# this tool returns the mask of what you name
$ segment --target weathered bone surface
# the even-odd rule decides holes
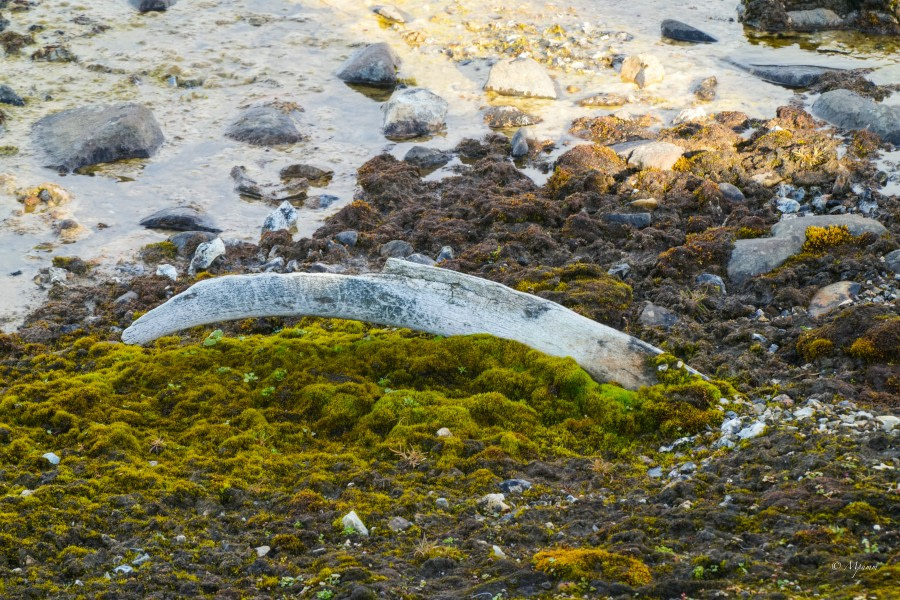
[[[656,383],[655,371],[647,365],[647,358],[662,353],[659,349],[624,333],[593,321],[555,303],[511,289],[498,283],[444,269],[420,265],[396,259],[389,259],[382,273],[352,276],[328,274],[267,274],[221,277],[200,282],[139,318],[123,332],[122,339],[126,344],[146,344],[160,337],[194,326],[244,318],[283,316],[316,316],[349,319],[407,328],[442,335],[460,335],[485,333],[520,342],[550,355],[571,357],[598,381],[614,381],[629,389]]]

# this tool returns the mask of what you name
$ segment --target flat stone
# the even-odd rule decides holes
[[[616,151],[625,158],[628,164],[643,169],[653,168],[661,170],[670,170],[686,150],[680,146],[667,142],[660,142],[650,141],[648,142],[637,142],[624,149],[624,153]]]
[[[9,86],[4,84],[0,84],[0,103],[16,106],[24,106],[25,104],[24,100]]]
[[[369,536],[369,531],[355,511],[351,511],[341,519],[342,525],[346,528],[352,528],[358,533],[364,536]]]
[[[555,84],[543,66],[531,58],[522,57],[514,59],[502,59],[493,65],[484,89],[502,95],[554,99],[558,97]]]
[[[790,88],[804,88],[809,87],[817,83],[825,73],[834,72],[843,70],[833,68],[810,65],[778,65],[746,64],[729,58],[728,62],[767,82]]]
[[[140,225],[146,228],[189,232],[194,231],[217,233],[221,231],[208,216],[191,207],[171,207],[156,212],[140,221]]]
[[[404,161],[425,169],[432,169],[440,167],[446,164],[452,160],[452,153],[422,146],[416,145],[411,148],[404,157]]]
[[[353,54],[342,66],[337,73],[338,78],[348,83],[366,85],[376,87],[391,88],[397,84],[397,70],[400,66],[401,62],[400,58],[387,43],[377,43],[369,45]]]
[[[63,171],[71,171],[82,167],[125,159],[140,158],[151,158],[164,143],[164,137],[158,123],[149,109],[142,105],[131,103],[123,103],[114,105],[103,105],[70,109],[42,118],[33,126],[32,137],[46,156],[45,166]]]
[[[433,266],[437,263],[434,260],[427,256],[419,253],[413,253],[403,259],[407,261],[428,266]]]
[[[838,127],[857,130],[869,130],[878,135],[884,140],[896,145],[900,145],[900,106],[877,103],[872,99],[863,97],[848,90],[842,89],[837,89],[822,94],[812,106],[812,112],[814,116],[821,118]]]
[[[388,258],[404,258],[413,254],[413,247],[408,242],[401,240],[393,240],[382,244],[379,250],[380,256]]]
[[[791,23],[791,28],[796,31],[816,31],[828,29],[837,29],[841,28],[846,24],[844,19],[839,15],[833,11],[825,8],[814,8],[816,9],[805,10],[787,11],[787,15]]]
[[[624,95],[612,93],[598,93],[578,101],[579,106],[586,107],[615,107],[622,106],[628,103],[628,98]]]
[[[652,218],[650,213],[645,212],[643,213],[611,213],[603,214],[601,218],[604,222],[614,224],[630,226],[639,229],[647,227],[651,224]]]
[[[386,137],[396,139],[407,139],[429,135],[437,133],[443,129],[449,106],[444,99],[430,91],[422,88],[406,88],[395,92],[387,103],[382,106],[383,116],[382,130]]]
[[[677,314],[663,307],[647,302],[639,315],[639,322],[645,326],[650,327],[660,327],[664,329],[669,329],[677,323],[679,318]]]
[[[295,229],[299,218],[299,214],[295,207],[289,202],[285,201],[275,210],[268,215],[265,220],[262,227],[263,232],[269,232],[283,230],[290,231]]]
[[[235,140],[257,146],[271,146],[285,144],[293,144],[304,139],[290,115],[273,106],[258,106],[245,109],[226,130],[226,136]]]
[[[140,13],[155,11],[161,12],[166,10],[177,2],[177,0],[130,0],[130,4],[134,6]]]
[[[860,291],[861,287],[859,283],[848,281],[842,281],[824,287],[818,290],[813,297],[810,303],[808,311],[810,316],[814,318],[818,318],[826,315],[852,302]]]
[[[485,113],[484,120],[488,127],[496,129],[506,129],[515,128],[533,125],[541,122],[541,118],[530,115],[515,107],[509,106],[490,107]]]
[[[282,180],[305,179],[309,182],[317,184],[327,184],[333,177],[334,171],[330,169],[324,169],[306,164],[294,164],[283,168],[279,172],[279,176]]]
[[[665,71],[661,63],[657,57],[649,54],[641,54],[627,57],[623,62],[621,67],[620,76],[623,81],[635,83],[641,88],[663,81],[665,75]]]
[[[699,43],[713,43],[719,40],[692,26],[677,20],[671,19],[667,19],[661,22],[661,35],[665,38],[677,41]]]
[[[511,155],[516,158],[519,158],[525,156],[529,153],[529,149],[527,131],[525,128],[520,128],[514,135],[511,141]]]

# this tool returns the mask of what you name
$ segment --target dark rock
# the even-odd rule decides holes
[[[709,35],[694,27],[673,19],[667,19],[661,22],[661,33],[663,37],[673,40],[686,42],[703,43],[713,43],[719,40]]]
[[[77,108],[60,112],[43,118],[36,123],[32,132],[34,140],[47,156],[46,166],[66,171],[73,170],[86,166],[132,158],[148,158],[155,154],[164,141],[164,137],[151,111],[146,106],[130,103]]]
[[[380,255],[386,258],[404,258],[410,256],[413,252],[413,247],[408,242],[401,240],[393,240],[383,244],[378,251]]]
[[[445,557],[436,557],[426,560],[421,567],[421,575],[427,579],[440,577],[456,568],[457,562],[452,559]]]
[[[718,185],[720,191],[725,199],[734,202],[745,202],[745,196],[741,190],[732,184],[725,182],[723,182]]]
[[[504,129],[515,128],[537,124],[541,122],[541,119],[528,114],[515,107],[509,106],[490,107],[485,113],[484,120],[488,127],[496,129]]]
[[[727,294],[724,282],[720,276],[708,273],[704,273],[696,276],[695,282],[700,286],[713,287],[717,288],[719,294],[722,295]]]
[[[648,227],[651,223],[651,213],[609,213],[602,215],[602,220],[607,223],[630,226],[638,229]]]
[[[414,253],[404,258],[406,261],[427,266],[435,266],[436,262],[428,256],[418,253]]]
[[[374,591],[364,586],[358,586],[353,589],[348,597],[348,600],[377,600],[378,596]]]
[[[382,108],[383,114],[383,121],[382,130],[386,137],[397,139],[408,139],[438,133],[444,126],[444,122],[449,106],[445,100],[428,90],[420,88],[408,88],[396,91]]]
[[[334,172],[329,169],[322,169],[311,165],[301,164],[296,164],[288,166],[280,170],[279,175],[282,180],[286,180],[302,178],[314,184],[322,184],[326,185],[332,179]]]
[[[527,136],[527,132],[525,128],[520,128],[513,137],[511,141],[511,155],[516,158],[526,156],[529,152],[529,148]]]
[[[891,252],[884,256],[885,267],[896,274],[900,274],[900,249]]]
[[[664,329],[669,329],[677,323],[679,318],[677,314],[663,307],[647,302],[641,312],[639,318],[640,323],[648,327],[660,327]]]
[[[235,189],[241,196],[276,203],[287,201],[305,200],[310,183],[304,178],[290,180],[286,185],[282,186],[271,184],[260,184],[249,176],[245,167],[239,165],[232,168],[230,173],[235,185]]]
[[[18,106],[24,106],[25,102],[19,95],[15,93],[13,89],[7,85],[0,84],[0,103]]]
[[[715,76],[711,76],[702,80],[694,89],[693,94],[699,99],[707,102],[712,101],[716,98],[716,92],[718,84],[717,78]]]
[[[175,245],[178,255],[184,257],[192,257],[200,244],[211,241],[216,237],[215,233],[202,231],[187,231],[178,233],[169,237],[168,241]]]
[[[317,208],[319,209],[326,208],[340,199],[336,196],[328,194],[320,194],[308,197],[304,205],[307,208]]]
[[[347,230],[338,233],[334,237],[335,241],[345,246],[350,247],[355,246],[358,240],[358,232],[354,230]]]
[[[9,20],[5,18],[1,13],[0,15],[0,32],[2,32],[9,26],[10,22]]]
[[[343,65],[337,74],[340,79],[348,83],[366,85],[376,87],[394,87],[397,83],[397,77],[396,72],[400,65],[400,59],[387,43],[378,43],[369,45],[353,54]]]
[[[178,0],[130,0],[130,2],[140,13],[155,11],[163,11],[175,4]]]
[[[291,144],[301,141],[303,138],[290,115],[273,106],[259,106],[245,109],[227,129],[226,136],[235,140],[259,146],[270,146],[282,144]]]
[[[500,482],[499,485],[500,489],[506,494],[520,494],[532,488],[532,483],[529,481],[521,479],[509,479]]]
[[[817,99],[812,108],[813,114],[839,127],[849,129],[868,130],[878,135],[884,140],[894,144],[900,145],[900,106],[893,106],[877,103],[871,99],[860,96],[848,90],[839,89],[824,93]]]
[[[190,207],[171,207],[159,211],[141,220],[139,224],[148,229],[159,229],[192,232],[206,232],[217,233],[222,231],[205,215]]]
[[[425,169],[431,169],[440,167],[446,164],[452,160],[452,153],[422,146],[412,146],[405,156],[404,161]]]
[[[808,65],[769,65],[747,64],[732,60],[727,60],[732,64],[767,82],[790,88],[805,88],[816,84],[825,73],[838,72],[842,69]]]

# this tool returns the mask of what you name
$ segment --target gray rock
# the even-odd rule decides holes
[[[208,269],[217,258],[225,255],[226,251],[224,243],[220,238],[216,238],[209,242],[205,242],[199,245],[196,250],[189,267],[189,273],[193,274],[199,271]]]
[[[378,43],[369,45],[353,54],[338,71],[337,76],[342,80],[348,83],[366,85],[376,87],[391,88],[397,84],[397,70],[401,63],[400,58],[387,43]]]
[[[132,103],[122,103],[114,105],[103,105],[66,110],[40,119],[34,126],[32,136],[46,156],[45,166],[64,171],[71,171],[85,166],[134,158],[148,158],[154,155],[164,142],[164,136],[151,111],[145,106]]]
[[[510,508],[505,502],[505,495],[501,493],[497,493],[495,494],[485,494],[479,501],[479,505],[480,505],[487,510],[494,512],[503,512],[509,510]]]
[[[330,169],[322,169],[311,165],[303,164],[295,164],[282,168],[279,172],[279,176],[282,180],[305,179],[309,182],[320,184],[327,184],[333,177],[334,171]]]
[[[262,227],[262,232],[285,230],[290,231],[295,228],[299,218],[299,214],[295,207],[289,202],[285,201],[274,211],[267,216]]]
[[[825,227],[845,225],[853,236],[869,232],[880,235],[887,231],[885,227],[875,220],[857,215],[815,215],[802,217],[783,219],[772,228],[772,237],[740,240],[736,240],[728,266],[728,276],[733,280],[740,282],[759,274],[768,272],[782,264],[788,258],[800,251],[806,238],[806,229],[811,226]]]
[[[114,301],[114,304],[120,305],[129,303],[139,298],[138,294],[133,290],[127,292],[123,294]]]
[[[525,128],[520,128],[514,135],[511,141],[511,155],[516,158],[519,158],[527,155],[529,151],[527,132]]]
[[[724,282],[720,276],[708,273],[704,273],[697,276],[695,280],[696,284],[700,286],[713,287],[717,288],[719,294],[723,295],[727,293]]]
[[[650,327],[660,327],[664,329],[669,329],[677,323],[679,318],[677,314],[663,307],[647,302],[644,306],[639,317],[640,324]]]
[[[396,532],[400,531],[404,531],[413,525],[412,523],[402,517],[396,516],[389,520],[387,525],[390,530]]]
[[[824,8],[814,8],[816,9],[805,10],[787,11],[787,15],[791,23],[791,29],[798,31],[817,31],[825,29],[837,29],[842,28],[845,24],[845,20],[834,11]]]
[[[437,263],[433,259],[423,254],[418,253],[414,253],[404,258],[404,260],[418,264],[421,264],[427,266],[433,266]]]
[[[790,214],[798,212],[801,206],[799,202],[791,198],[779,197],[781,198],[776,198],[775,203],[777,209],[784,214]]]
[[[131,565],[139,566],[151,560],[151,556],[147,553],[143,553],[138,556],[131,561]]]
[[[613,107],[622,106],[628,103],[628,98],[624,95],[612,93],[598,93],[578,101],[579,106],[586,107]]]
[[[114,568],[113,570],[115,574],[121,574],[126,575],[132,573],[134,570],[132,566],[126,564],[122,564]]]
[[[532,58],[521,57],[514,59],[502,59],[493,65],[484,89],[502,95],[554,99],[558,97],[555,84],[553,80],[542,66]]]
[[[515,128],[533,125],[541,122],[541,118],[530,115],[515,107],[509,106],[498,106],[489,108],[485,113],[484,120],[488,127],[496,129],[506,129]]]
[[[746,199],[742,191],[737,187],[729,183],[723,182],[718,185],[720,191],[723,195],[724,198],[732,202],[744,202]]]
[[[439,132],[443,129],[449,106],[444,99],[428,90],[421,88],[406,88],[395,92],[387,103],[382,106],[383,118],[382,130],[386,137],[397,139],[406,139],[429,135]]]
[[[729,58],[728,62],[767,82],[790,88],[806,88],[818,83],[823,74],[843,70],[833,68],[808,65],[772,65],[746,64]]]
[[[657,57],[649,54],[641,54],[627,57],[622,64],[620,74],[621,79],[625,81],[635,83],[641,88],[663,81],[665,75],[665,71],[661,63]]]
[[[622,262],[615,265],[613,265],[607,272],[609,275],[616,276],[624,280],[630,273],[633,268],[626,262]]]
[[[149,229],[158,229],[191,232],[199,232],[197,231],[216,233],[223,231],[216,226],[208,216],[190,207],[171,207],[156,212],[140,221],[140,225]]]
[[[42,455],[42,458],[46,459],[50,464],[55,466],[59,464],[61,460],[59,456],[52,452],[49,452]]]
[[[334,236],[335,241],[347,247],[351,247],[355,246],[358,240],[359,235],[357,231],[353,230],[346,230],[341,232],[340,232]]]
[[[736,435],[741,439],[750,439],[761,435],[765,429],[765,422],[757,421],[740,430]]]
[[[693,91],[694,95],[700,100],[710,102],[715,100],[717,91],[718,81],[715,76],[710,76],[699,82]]]
[[[653,478],[661,478],[663,474],[661,467],[658,466],[648,469],[647,473],[648,477]]]
[[[200,244],[206,242],[210,241],[216,237],[215,232],[193,231],[186,231],[170,236],[168,241],[175,245],[179,256],[192,256]]]
[[[891,252],[884,256],[885,265],[889,271],[891,271],[896,274],[900,274],[900,249]]]
[[[452,260],[455,256],[453,248],[449,246],[444,246],[441,250],[436,258],[436,263],[440,263],[447,260]]]
[[[384,5],[380,6],[375,6],[372,11],[388,21],[402,24],[407,22],[407,17],[400,9],[393,5]]]
[[[351,528],[362,535],[367,536],[369,535],[369,531],[355,511],[351,511],[341,519],[342,525],[346,528]]]
[[[812,106],[812,113],[817,117],[821,118],[838,127],[849,129],[865,129],[877,134],[884,140],[896,145],[900,145],[900,106],[877,103],[873,99],[865,98],[846,89],[838,89],[823,93]]]
[[[266,545],[262,545],[254,549],[256,553],[257,557],[261,558],[267,555],[271,550],[270,546]]]
[[[24,100],[9,86],[4,84],[0,84],[0,103],[18,106],[24,106],[25,104]]]
[[[140,13],[155,11],[165,11],[177,2],[177,0],[130,0],[130,2]]]
[[[532,488],[532,483],[529,481],[521,479],[509,479],[501,482],[499,484],[500,489],[506,494],[520,494]]]
[[[401,240],[393,240],[382,244],[379,250],[380,256],[388,258],[404,258],[413,254],[413,247],[408,242]]]
[[[160,264],[158,266],[155,275],[165,277],[173,281],[177,281],[178,277],[178,273],[176,268],[172,265],[168,264]]]
[[[673,40],[678,41],[698,43],[713,43],[719,40],[692,26],[673,19],[667,19],[661,22],[661,33],[663,37]]]
[[[810,316],[814,318],[822,317],[853,301],[861,289],[861,284],[849,281],[841,281],[824,287],[818,290],[811,299],[808,311]]]
[[[609,213],[602,215],[601,219],[607,223],[631,226],[639,229],[647,227],[651,224],[652,220],[651,213],[643,212],[645,213]]]
[[[452,158],[452,153],[422,146],[416,145],[411,148],[404,157],[404,161],[424,169],[432,169],[440,167],[448,163]]]
[[[615,150],[631,165],[643,169],[653,168],[661,170],[670,170],[684,153],[684,148],[667,142],[639,141],[635,143],[616,145]]]
[[[738,433],[742,428],[742,423],[740,418],[735,417],[733,418],[727,419],[721,424],[720,428],[723,434],[728,435],[734,435]]]
[[[235,140],[257,146],[271,146],[283,144],[293,144],[304,139],[290,115],[273,106],[257,106],[245,109],[226,130],[226,136]]]
[[[446,498],[440,497],[442,498],[438,498],[435,502],[436,507],[441,509],[446,510],[450,508],[450,504],[448,500]]]

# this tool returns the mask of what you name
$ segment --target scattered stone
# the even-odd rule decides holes
[[[661,467],[657,466],[657,467],[650,468],[647,472],[648,477],[653,478],[661,478],[663,474]]]
[[[724,295],[727,293],[725,284],[721,277],[717,275],[708,273],[704,273],[697,276],[695,280],[696,284],[700,286],[715,287],[720,295]]]
[[[814,318],[818,318],[826,315],[845,305],[852,303],[861,289],[861,284],[849,281],[842,281],[824,287],[818,290],[813,297],[810,303],[808,311],[810,316]]]
[[[500,493],[493,494],[487,494],[479,500],[479,504],[483,506],[487,510],[493,512],[503,512],[507,511],[511,508],[504,502],[505,498],[504,494]]]
[[[380,256],[387,258],[405,258],[413,254],[413,247],[408,242],[401,240],[393,240],[382,244],[379,250]]]
[[[406,16],[400,9],[393,5],[383,5],[372,8],[373,12],[377,14],[386,20],[392,22],[402,24],[407,22]]]
[[[817,84],[825,73],[842,71],[841,69],[804,65],[768,65],[746,64],[733,60],[726,61],[767,82],[790,88],[805,88]]]
[[[338,78],[347,83],[365,85],[374,87],[391,88],[397,84],[397,71],[400,67],[401,61],[399,57],[387,43],[377,43],[369,45],[353,54],[343,65],[337,73]]]
[[[641,213],[611,213],[603,214],[601,218],[604,222],[614,224],[629,226],[640,229],[650,226],[652,219],[651,214],[647,212]]]
[[[663,307],[654,304],[650,302],[646,302],[639,317],[640,323],[648,327],[660,327],[664,329],[669,329],[677,323],[679,318],[677,314]]]
[[[734,435],[738,433],[742,428],[742,423],[740,419],[736,417],[735,418],[727,419],[721,424],[720,428],[722,433],[726,435]]]
[[[177,0],[130,0],[131,4],[136,7],[138,11],[142,13],[154,11],[158,11],[161,12],[166,10],[177,2]]]
[[[156,276],[166,277],[173,281],[177,281],[178,277],[178,273],[176,268],[172,265],[168,264],[159,264],[156,271]]]
[[[68,277],[69,272],[63,268],[53,267],[49,267],[48,271],[49,277],[49,283],[53,285],[57,284],[64,285]]]
[[[299,218],[299,213],[290,202],[284,201],[278,208],[267,216],[262,227],[262,232],[285,230],[289,232],[295,229]]]
[[[704,108],[697,106],[699,107],[687,108],[679,112],[679,113],[673,120],[673,124],[677,125],[678,124],[703,120],[708,116]]]
[[[631,272],[632,268],[628,263],[624,262],[612,266],[607,272],[610,275],[618,277],[624,280]]]
[[[900,106],[877,103],[872,99],[863,97],[846,89],[837,89],[822,94],[815,102],[812,107],[813,114],[838,127],[857,130],[868,130],[878,135],[884,140],[896,145],[900,145]]]
[[[402,517],[396,516],[390,519],[387,524],[388,528],[392,531],[396,532],[400,531],[404,531],[413,525],[412,523]]]
[[[732,202],[744,202],[746,199],[742,191],[738,188],[730,183],[723,182],[719,183],[718,187],[724,198]]]
[[[446,510],[450,508],[450,502],[445,498],[441,497],[436,499],[435,504],[437,508],[441,509]]]
[[[719,40],[692,26],[673,19],[667,19],[661,22],[661,33],[663,37],[677,41],[699,43],[713,43]]]
[[[346,230],[340,232],[334,236],[335,241],[347,247],[351,247],[355,246],[358,240],[359,235],[357,231],[353,230]]]
[[[885,267],[896,274],[900,274],[900,249],[891,252],[884,256]]]
[[[427,266],[434,266],[437,262],[425,255],[418,253],[413,253],[403,259],[406,261]]]
[[[263,545],[255,548],[255,550],[257,557],[261,558],[265,556],[270,552],[271,548],[267,545]]]
[[[114,105],[104,105],[66,110],[43,118],[34,125],[32,135],[36,143],[47,156],[45,166],[64,171],[69,171],[91,165],[133,158],[148,158],[154,155],[164,142],[164,137],[151,111],[146,106],[130,103],[123,103]]]
[[[189,267],[189,273],[193,275],[198,271],[202,271],[208,269],[217,258],[225,255],[226,251],[224,243],[221,238],[216,238],[211,241],[200,244],[196,250]]]
[[[382,106],[383,120],[382,130],[386,137],[397,139],[408,139],[437,133],[443,129],[449,106],[445,100],[428,90],[421,88],[406,88],[395,92],[389,101]]]
[[[274,106],[257,106],[244,109],[241,113],[227,129],[225,135],[234,140],[258,146],[272,146],[284,144],[293,144],[301,141],[303,137],[289,114]]]
[[[493,544],[492,549],[492,554],[494,558],[499,559],[505,559],[508,557],[499,546]]]
[[[452,160],[452,153],[417,145],[412,147],[405,156],[404,161],[424,169],[432,169],[440,167],[446,164]]]
[[[520,128],[514,135],[511,141],[511,155],[516,158],[519,158],[525,156],[529,153],[529,148],[527,134],[527,130],[524,128]]]
[[[304,178],[290,179],[285,185],[275,184],[260,184],[248,175],[245,167],[238,165],[231,169],[230,175],[235,183],[235,190],[242,196],[263,201],[277,203],[288,201],[305,199],[309,188],[309,182]]]
[[[369,536],[369,531],[355,511],[351,511],[340,520],[344,528],[351,528],[358,533],[364,536]]]
[[[668,142],[645,141],[628,144],[617,145],[616,152],[626,160],[628,164],[643,169],[652,168],[662,170],[670,170],[684,153],[684,148]]]
[[[120,574],[127,575],[133,572],[134,570],[132,566],[125,564],[115,567],[113,571],[116,574]]]
[[[531,58],[522,57],[514,59],[502,59],[493,65],[484,89],[501,95],[553,99],[558,97],[554,81],[540,64]]]
[[[445,427],[439,429],[436,433],[437,437],[452,437],[452,433],[450,429]]]
[[[793,411],[794,418],[799,419],[803,419],[808,418],[814,415],[815,411],[812,407],[804,407]]]
[[[139,299],[138,295],[135,291],[131,290],[123,294],[114,300],[114,304],[119,305],[127,304],[131,302]]]
[[[52,452],[49,452],[42,455],[42,458],[46,459],[50,464],[55,466],[59,464],[61,460],[59,456]]]
[[[622,64],[620,74],[621,79],[625,81],[635,83],[641,88],[663,81],[665,74],[664,68],[658,58],[649,54],[641,54],[627,57]]]
[[[203,243],[213,240],[216,236],[214,232],[192,231],[186,231],[170,236],[168,241],[175,245],[178,255],[185,257],[192,257],[198,246]]]
[[[436,263],[440,263],[447,260],[452,260],[455,256],[455,254],[452,247],[448,246],[444,246],[441,250],[436,258]]]
[[[4,84],[0,84],[0,103],[16,106],[24,106],[25,104],[24,100],[9,86]]]
[[[509,106],[499,106],[489,108],[485,113],[484,120],[488,127],[496,129],[508,129],[533,125],[541,122],[541,118],[530,115],[515,107]]]
[[[319,194],[321,195],[310,196],[306,201],[304,205],[307,208],[317,208],[321,209],[326,208],[340,199],[336,196],[327,194]]]
[[[311,165],[301,164],[294,164],[286,167],[280,170],[279,175],[282,180],[304,179],[313,184],[319,186],[327,185],[332,179],[334,172],[330,169],[322,169]]]
[[[750,439],[761,435],[765,429],[766,425],[762,421],[757,421],[752,424],[740,430],[736,435],[741,439]]]
[[[200,231],[204,232],[217,233],[222,231],[206,215],[191,207],[171,207],[156,212],[140,221],[140,225],[149,229],[158,229],[191,232]]]
[[[586,107],[615,107],[622,106],[628,103],[628,98],[624,95],[612,93],[599,93],[583,99],[578,102],[579,106]]]
[[[78,58],[67,46],[61,45],[48,45],[34,52],[31,56],[32,61],[49,62],[77,62]]]
[[[883,415],[875,417],[876,420],[880,422],[882,427],[885,431],[889,433],[893,431],[900,423],[900,419],[896,416],[890,415]]]
[[[715,100],[717,92],[718,81],[715,76],[711,76],[702,80],[693,90],[694,95],[700,100],[708,102]]]
[[[792,214],[798,212],[801,206],[799,202],[791,198],[780,197],[775,199],[775,204],[778,211],[784,214]]]
[[[506,494],[521,494],[532,488],[532,483],[529,481],[521,479],[510,479],[500,482],[499,485],[500,489]]]

